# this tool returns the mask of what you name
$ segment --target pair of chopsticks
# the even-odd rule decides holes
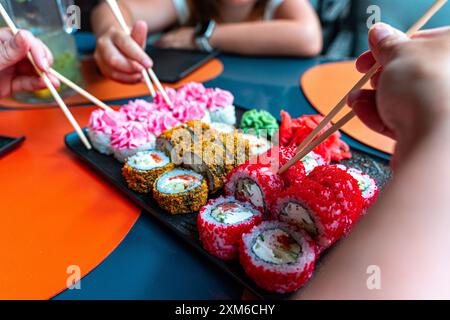
[[[142,74],[144,79],[148,87],[153,98],[157,95],[156,94],[152,81],[160,92],[165,102],[170,106],[172,106],[172,103],[169,98],[165,90],[152,68],[142,70]],[[106,0],[106,1],[113,13],[113,14],[123,30],[127,35],[131,35],[131,31],[124,18],[124,17],[116,0]]]
[[[356,116],[353,110],[349,112],[341,119],[315,140],[314,139],[333,119],[346,105],[348,97],[351,92],[362,88],[375,74],[379,70],[380,66],[377,62],[354,86],[339,102],[322,121],[298,147],[296,155],[286,164],[280,168],[279,173],[281,174],[287,171],[292,166],[307,155],[322,143]],[[428,21],[445,5],[448,0],[437,0],[415,24],[408,30],[407,35],[411,37],[413,35],[425,26]]]

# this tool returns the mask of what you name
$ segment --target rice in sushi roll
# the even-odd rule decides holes
[[[317,245],[319,253],[325,250],[337,241],[344,235],[350,224],[350,221],[338,201],[333,191],[326,187],[316,182],[309,179],[304,179],[301,184],[295,185],[280,193],[274,202],[271,212],[273,218],[292,225],[307,232],[315,241]]]
[[[130,189],[140,193],[148,193],[152,191],[154,183],[159,176],[166,172],[174,169],[174,165],[170,160],[170,158],[161,151],[150,150],[148,151],[141,151],[128,158],[122,170],[122,173]]]
[[[180,214],[185,214],[195,212],[207,203],[208,197],[208,189],[206,181],[203,176],[191,170],[176,169],[171,171],[167,172],[162,175],[155,181],[153,191],[153,196],[160,207],[173,215]]]
[[[272,144],[266,139],[262,137],[258,137],[252,134],[242,134],[242,138],[249,142],[249,157],[252,158],[256,156],[258,156],[266,152],[270,149],[272,148]]]
[[[326,165],[326,163],[325,159],[321,156],[313,151],[312,151],[301,160],[304,166],[306,173],[307,174],[311,173],[316,167]]]
[[[251,230],[256,225],[262,221],[262,214],[247,203],[239,202],[232,196],[221,197],[214,200],[210,200],[207,205],[202,208],[198,216],[197,224],[201,242],[206,250],[211,254],[223,260],[230,260],[238,258],[238,248],[239,242],[243,234]]]
[[[123,163],[130,157],[140,151],[151,150],[155,148],[156,137],[147,130],[145,124],[132,121],[134,122],[127,122],[117,128],[113,129],[111,136],[111,144],[115,157],[119,162]]]
[[[121,125],[125,120],[124,116],[118,112],[101,110],[100,109],[92,112],[90,118],[88,132],[88,136],[94,148],[99,152],[106,155],[110,155],[113,154],[113,149],[111,146],[111,135],[113,130]]]
[[[311,239],[305,232],[297,230],[293,227],[281,222],[265,222],[255,227],[248,233],[243,235],[239,249],[240,261],[247,275],[259,286],[268,291],[282,294],[293,292],[301,288],[311,277],[315,268],[316,254],[314,242]]]
[[[272,202],[282,190],[284,186],[282,178],[270,166],[254,164],[245,164],[236,168],[228,175],[225,187],[226,193],[229,195],[234,195],[238,200],[251,203],[255,208],[267,216],[269,212]]]
[[[237,129],[233,126],[228,124],[218,122],[214,122],[210,124],[211,128],[211,129],[215,130],[220,133],[225,134],[232,134]]]
[[[228,91],[222,90],[217,88],[215,89],[207,89],[208,104],[208,108],[210,116],[212,122],[217,122],[235,126],[237,121],[236,114],[235,106],[233,105],[234,101],[234,96]]]
[[[355,168],[347,168],[347,172],[351,175],[357,180],[359,188],[365,201],[364,208],[367,209],[372,205],[377,198],[379,193],[379,188],[377,182],[369,175]]]

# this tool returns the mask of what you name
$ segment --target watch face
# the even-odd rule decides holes
[[[197,25],[195,33],[195,36],[204,36],[207,31],[210,24],[210,22],[206,22],[208,23],[204,23]]]

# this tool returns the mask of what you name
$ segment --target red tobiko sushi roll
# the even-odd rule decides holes
[[[281,167],[287,163],[295,156],[296,152],[296,148],[293,147],[275,146],[257,158],[257,163],[264,165],[269,165],[274,169],[272,170],[278,171]],[[285,185],[288,186],[294,183],[300,182],[306,175],[306,171],[304,163],[302,161],[298,161],[285,172],[281,176]]]
[[[369,175],[355,168],[347,168],[347,172],[351,175],[357,180],[359,188],[361,192],[364,199],[364,209],[367,210],[374,202],[377,198],[379,193],[379,188],[377,182]]]
[[[292,225],[307,232],[317,244],[317,248],[319,253],[328,248],[342,237],[345,233],[349,226],[349,221],[337,199],[335,194],[331,189],[320,184],[306,177],[301,184],[292,186],[280,194],[274,203],[271,211],[274,218]]]
[[[239,249],[239,253],[240,261],[247,275],[259,286],[268,291],[282,294],[293,292],[299,289],[309,280],[313,273],[317,256],[314,243],[308,235],[304,232],[284,223],[277,222],[265,222],[255,227],[248,233],[243,235]]]
[[[226,194],[235,196],[237,200],[250,203],[258,210],[267,216],[274,198],[282,191],[284,184],[282,179],[270,165],[250,164],[244,164],[234,169],[227,177],[225,188]]]
[[[200,210],[197,221],[197,223],[200,239],[205,249],[211,254],[223,260],[230,260],[238,258],[238,248],[239,242],[243,234],[250,231],[256,225],[262,221],[262,213],[253,208],[250,204],[237,201],[232,195],[227,197],[222,197],[212,200]]]
[[[363,215],[364,209],[365,201],[359,188],[358,182],[351,174],[347,173],[345,166],[339,165],[331,165],[329,166],[324,166],[316,167],[310,174],[308,178],[330,189],[335,194],[337,203],[339,204],[343,211],[343,215],[347,217],[348,221],[348,227],[346,231],[347,233],[351,228],[359,219]]]

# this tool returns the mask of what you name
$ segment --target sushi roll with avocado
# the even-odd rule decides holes
[[[268,291],[282,294],[294,292],[302,287],[312,276],[315,266],[316,257],[315,245],[311,238],[304,232],[298,230],[287,224],[279,222],[265,222],[255,227],[248,233],[243,235],[241,240],[239,249],[240,261],[247,275],[259,286]]]
[[[129,158],[128,158],[122,170],[122,173],[130,189],[140,193],[148,193],[152,191],[154,183],[159,176],[166,172],[174,169],[174,165],[170,160],[170,158],[161,151],[151,150],[139,152]]]
[[[319,253],[325,250],[341,238],[351,224],[349,217],[344,211],[335,194],[328,188],[314,181],[308,179],[304,179],[301,184],[295,185],[280,193],[274,202],[271,212],[273,214],[272,218],[292,225],[307,232],[316,243],[318,248]]]
[[[173,215],[180,214],[184,214],[196,212],[207,203],[208,197],[208,189],[206,181],[203,176],[191,170],[176,169],[171,171],[167,172],[162,175],[155,181],[153,191],[153,196],[160,207]]]
[[[228,175],[225,188],[227,194],[235,196],[237,200],[251,203],[255,208],[263,213],[267,217],[269,214],[270,208],[273,201],[282,190],[284,186],[283,180],[270,165],[245,164],[236,168]]]
[[[256,225],[262,221],[262,214],[251,206],[250,204],[237,201],[232,195],[227,197],[222,197],[209,201],[207,205],[202,208],[198,216],[197,224],[201,242],[206,250],[211,254],[223,260],[230,260],[238,258],[238,248],[239,242],[243,234],[250,231]]]

